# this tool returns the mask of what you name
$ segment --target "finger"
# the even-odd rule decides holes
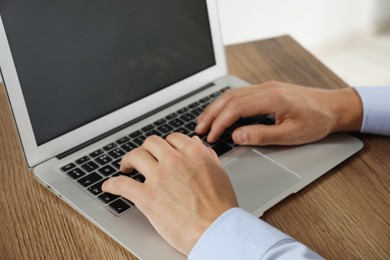
[[[194,139],[195,141],[208,149],[212,156],[214,156],[218,158],[218,156],[216,152],[211,148],[205,145],[204,145],[203,141],[199,138],[200,137],[196,135],[192,137],[193,141]]]
[[[291,127],[287,124],[281,124],[279,125],[254,125],[241,127],[235,130],[232,135],[235,143],[243,145],[262,145],[260,146],[269,145],[284,145],[295,144],[293,132]]]
[[[243,96],[239,98],[232,100],[220,113],[214,120],[212,123],[210,131],[208,135],[207,141],[211,143],[217,141],[221,134],[230,126],[239,119],[243,117],[248,117],[260,114],[274,114],[277,112],[277,108],[275,105],[275,98],[271,95],[267,95],[267,91],[263,91],[251,95]],[[266,97],[263,100],[262,97]]]
[[[156,136],[149,136],[144,142],[142,146],[142,148],[149,152],[157,161],[162,161],[160,160],[164,159],[165,155],[170,152],[174,149],[168,142],[160,137]]]
[[[143,184],[128,177],[122,176],[118,176],[120,177],[114,177],[110,178],[104,182],[102,186],[102,190],[109,193],[122,196],[126,198],[135,203],[138,201],[138,197],[141,196],[142,192]]]
[[[272,88],[277,87],[281,83],[273,81],[271,82],[267,82],[257,85],[249,86],[233,89],[228,90],[224,92],[224,93],[208,106],[207,106],[205,110],[197,119],[198,124],[196,130],[197,134],[205,134],[209,129],[212,123],[217,116],[230,101],[243,96],[252,95],[261,91]]]
[[[135,169],[139,172],[143,174],[146,178],[152,173],[156,171],[158,161],[146,150],[141,147],[140,148],[136,148],[134,149],[123,157],[120,166],[120,171],[123,172],[129,172],[133,169]]]
[[[173,147],[177,150],[182,150],[186,147],[192,143],[193,143],[193,139],[183,134],[179,133],[171,133],[166,139],[167,142]]]
[[[176,150],[185,155],[189,156],[191,156],[187,158],[192,158],[192,156],[197,155],[204,152],[210,153],[214,156],[215,152],[210,148],[209,148],[197,137],[198,140],[194,139],[195,137],[191,138],[187,136],[180,133],[173,133],[166,138],[167,142],[171,144]]]
[[[203,144],[202,140],[198,137],[200,136],[195,135],[191,137],[193,138],[192,139],[201,144]]]
[[[256,91],[257,86],[252,86],[248,87],[245,87],[237,89],[231,89],[226,91],[219,97],[208,106],[206,108],[202,114],[197,118],[197,125],[195,131],[199,134],[205,134],[209,129],[212,123],[217,116],[230,101],[241,96],[247,95]]]

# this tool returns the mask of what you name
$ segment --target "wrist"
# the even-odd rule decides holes
[[[346,88],[344,89],[331,91],[332,93],[332,97],[331,108],[333,112],[335,120],[332,132],[355,132],[360,130],[361,128],[363,117],[363,107],[362,102],[358,93],[352,88]]]

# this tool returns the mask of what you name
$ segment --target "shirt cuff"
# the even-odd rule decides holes
[[[197,242],[190,253],[187,259],[261,259],[267,252],[270,249],[284,239],[290,240],[290,237],[256,217],[245,211],[239,208],[232,208],[223,214],[213,222],[211,226],[207,229]]]
[[[354,87],[360,96],[363,106],[363,121],[362,126],[360,132],[365,133],[377,134],[390,136],[390,107],[389,103],[390,97],[390,87]]]

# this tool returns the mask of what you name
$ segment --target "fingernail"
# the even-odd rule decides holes
[[[238,144],[245,144],[247,141],[247,133],[243,130],[237,130],[237,132],[235,134],[235,138]]]

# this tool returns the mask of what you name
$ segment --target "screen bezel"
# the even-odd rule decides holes
[[[34,136],[33,130],[17,73],[3,23],[0,14],[0,65],[1,71],[11,107],[24,151],[28,166],[32,168],[38,164],[84,143],[124,124],[124,123],[135,119],[191,92],[227,74],[226,60],[221,35],[216,0],[206,0],[207,6],[216,64],[190,77],[176,83],[144,98],[115,111],[89,123],[38,146]]]

